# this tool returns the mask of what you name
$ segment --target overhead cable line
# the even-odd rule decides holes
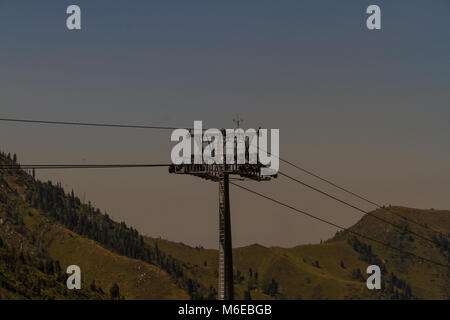
[[[433,244],[436,243],[432,240],[402,226],[389,221],[376,215],[369,211],[364,210],[346,201],[340,199],[332,195],[313,186],[291,176],[279,171],[278,174],[302,185],[307,187],[328,197],[335,200],[360,212],[373,218],[385,223],[402,230],[403,231],[411,234],[419,238],[427,241]]]
[[[8,118],[0,118],[0,121],[9,122],[17,122],[26,123],[43,124],[62,125],[79,126],[102,127],[122,128],[145,129],[173,130],[180,129],[175,127],[161,126],[135,125],[125,124],[115,124],[101,123],[81,122],[59,121],[35,120],[26,119]],[[185,129],[190,129],[189,127]]]
[[[167,167],[171,164],[55,164],[38,164],[24,165],[14,164],[10,165],[0,164],[0,169],[10,170],[19,169],[97,169],[120,168],[140,168],[163,167]]]
[[[340,186],[336,183],[335,183],[328,179],[322,177],[292,162],[282,158],[278,157],[280,161],[285,163],[305,173],[326,183],[340,190],[357,198],[375,206],[380,209],[384,210],[393,214],[411,223],[421,227],[427,229],[431,230],[437,233],[442,233],[440,232],[413,220],[406,217],[382,205],[370,200],[367,198],[345,188]]]
[[[382,245],[400,252],[414,257],[419,259],[442,267],[449,268],[449,265],[444,264],[421,256],[416,254],[399,248],[374,238],[349,229],[327,220],[316,216],[287,204],[283,202],[277,200],[269,196],[260,193],[230,181],[230,184],[266,199],[271,201],[275,203],[290,209],[294,211],[298,214],[301,214],[309,217],[347,232],[366,239]]]
[[[389,212],[411,223],[426,229],[440,234],[441,232],[417,222],[389,209],[384,206],[372,201],[345,188],[340,186],[339,185],[312,172],[292,162],[271,153],[257,146],[257,148],[262,150],[266,152],[270,155],[272,155],[279,159],[280,161],[289,165],[307,174],[328,184],[357,198],[375,206],[379,209]],[[336,200],[341,201],[334,197],[332,197]],[[430,239],[426,239],[427,241],[431,241]],[[287,177],[292,179],[292,177]],[[358,209],[353,206],[355,209]]]
[[[406,217],[367,198],[339,185],[336,183],[317,174],[281,157],[274,155],[282,162],[287,164],[305,173],[355,197],[375,206],[380,209],[384,210],[404,219],[404,220],[421,227],[438,233],[440,232]],[[17,122],[28,123],[45,124],[64,125],[81,126],[102,127],[123,128],[146,129],[172,130],[179,129],[175,127],[161,126],[134,125],[126,124],[115,124],[99,123],[81,122],[59,121],[37,120],[13,118],[0,118],[0,121],[9,122]],[[184,128],[188,130],[194,130],[191,128]],[[206,129],[202,129],[203,132]],[[269,151],[268,154],[272,154]]]

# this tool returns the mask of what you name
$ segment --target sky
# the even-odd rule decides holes
[[[205,127],[232,128],[237,113],[244,119],[243,128],[280,128],[280,156],[334,181],[378,203],[424,208],[450,209],[450,0],[368,1],[360,0],[262,1],[75,1],[50,0],[42,1],[0,0],[0,117],[68,121],[139,124],[178,127],[192,126],[194,120],[202,120]],[[74,170],[37,172],[39,179],[61,182],[68,191],[73,189],[83,201],[90,201],[118,221],[124,221],[146,235],[212,248],[218,247],[218,184],[193,177],[169,174],[165,168],[146,169]],[[22,164],[157,163],[170,161],[170,132],[150,130],[48,126],[0,122],[0,150],[17,153]],[[254,243],[287,247],[329,239],[337,230],[231,187],[233,245],[237,247]],[[358,221],[362,215],[351,209],[280,177],[270,182],[244,182],[246,186],[346,227]],[[368,210],[373,208],[288,167],[282,165],[281,170]],[[71,3],[81,6],[82,30],[69,31],[66,27],[66,9]],[[366,8],[373,3],[381,7],[381,30],[368,30]]]

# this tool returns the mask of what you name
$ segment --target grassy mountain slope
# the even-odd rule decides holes
[[[177,287],[171,278],[166,272],[155,266],[136,259],[132,259],[112,252],[104,248],[99,244],[92,240],[74,233],[59,225],[51,225],[47,230],[42,240],[47,253],[51,257],[57,258],[63,266],[74,264],[80,266],[84,276],[84,283],[86,286],[95,281],[97,285],[105,289],[110,289],[115,282],[119,285],[121,294],[128,299],[188,299],[189,297],[184,291]]]
[[[275,247],[269,248],[259,245],[255,245],[234,249],[233,254],[233,260],[235,268],[235,278],[240,273],[240,279],[235,279],[236,298],[243,299],[245,291],[250,291],[251,299],[340,299],[363,298],[375,298],[372,293],[367,290],[365,284],[352,278],[350,269],[343,269],[339,264],[342,258],[353,266],[362,270],[365,266],[364,262],[358,259],[358,254],[344,242],[318,245],[306,245],[288,249]],[[206,286],[217,286],[217,268],[218,254],[216,250],[189,247],[183,244],[157,239],[147,239],[150,243],[157,244],[160,249],[192,266],[192,270],[190,274]],[[266,288],[273,279],[278,283],[278,293],[271,296]],[[319,267],[315,266],[315,261],[319,261]]]
[[[384,223],[369,216],[365,216],[350,229],[359,233],[368,235],[403,250],[443,264],[449,264],[449,247],[448,243],[450,227],[450,211],[438,210],[423,210],[400,207],[388,207],[387,210],[381,209],[375,210],[372,214],[389,221],[393,221],[400,229]],[[414,295],[421,298],[435,299],[450,298],[450,277],[449,269],[415,258],[396,250],[389,249],[383,245],[363,240],[372,246],[372,250],[381,258],[389,271],[400,276],[412,286]],[[338,233],[330,242],[348,241],[351,236],[346,233]],[[428,241],[411,234],[408,230],[433,241]],[[406,217],[409,221],[402,218]]]
[[[48,258],[37,257],[23,252],[19,253],[7,247],[3,240],[0,240],[0,300],[33,299],[55,299],[59,298],[70,299],[103,299],[102,295],[95,292],[82,290],[82,292],[68,290],[65,284],[65,278],[58,263]]]
[[[296,299],[393,299],[397,298],[442,299],[450,298],[449,272],[445,268],[420,260],[362,238],[355,237],[347,232],[341,232],[325,243],[320,244],[296,246],[292,248],[266,247],[257,244],[232,250],[234,265],[244,279],[235,282],[237,297],[242,299],[250,281],[250,293],[252,298],[273,298],[263,293],[265,285],[273,279],[278,283],[278,293],[275,298]],[[429,227],[424,229],[396,215],[380,209],[371,213],[400,226],[404,229],[395,228],[367,215],[350,229],[380,240],[402,249],[444,264],[448,264],[448,230],[450,230],[450,211],[422,210],[391,206],[389,210]],[[165,240],[148,238],[146,241],[187,264],[192,266],[192,275],[206,286],[215,285],[218,255],[216,250],[190,247],[180,243],[175,243]],[[378,264],[386,270],[383,275],[385,289],[381,292],[368,290],[365,283],[367,267],[372,264]],[[432,243],[410,235],[405,228],[425,237],[432,239]],[[404,295],[408,285],[411,289],[411,296]],[[255,272],[258,272],[258,280],[255,286]],[[254,276],[250,277],[250,268]],[[443,237],[440,241],[439,234]]]

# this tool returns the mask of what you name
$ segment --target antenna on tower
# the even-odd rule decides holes
[[[241,123],[245,120],[239,116],[239,114],[235,117],[237,118],[233,118],[233,122],[236,124],[237,128],[240,128]]]

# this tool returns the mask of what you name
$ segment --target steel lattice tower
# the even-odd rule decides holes
[[[186,174],[196,176],[211,181],[218,182],[219,188],[219,250],[218,283],[218,300],[234,300],[233,272],[232,249],[231,217],[230,210],[229,182],[231,174],[238,176],[242,179],[249,179],[259,181],[266,181],[271,179],[271,176],[261,176],[261,168],[265,166],[258,164],[181,164],[179,165],[172,165],[168,168],[170,173],[179,174]],[[224,147],[226,141],[224,136]]]

